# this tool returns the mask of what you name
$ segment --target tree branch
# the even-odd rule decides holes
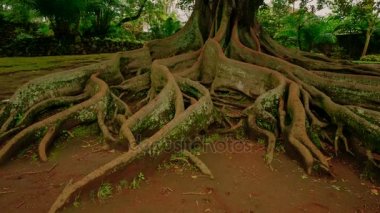
[[[144,0],[144,1],[140,7],[136,15],[129,17],[123,18],[119,23],[119,25],[122,25],[124,23],[136,20],[140,17],[146,4],[147,0]]]

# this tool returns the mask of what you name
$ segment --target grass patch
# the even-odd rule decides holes
[[[83,137],[91,135],[91,136],[98,135],[99,135],[100,131],[100,130],[97,123],[92,123],[88,125],[81,125],[74,128],[69,132],[75,137]]]
[[[380,63],[380,55],[367,55],[362,57],[361,56],[360,61],[372,62],[375,62]]]
[[[370,61],[353,61],[353,63],[358,64],[380,64],[380,62]]]
[[[205,144],[211,144],[215,142],[220,141],[222,137],[218,134],[217,133],[213,133],[215,134],[208,135],[205,140]]]
[[[51,150],[50,148],[49,160],[51,160],[56,161],[62,150],[63,150],[74,141],[75,138],[84,138],[93,137],[95,136],[99,142],[100,143],[98,139],[100,135],[100,130],[97,124],[98,123],[90,123],[92,124],[78,126],[68,131],[69,130],[63,130],[52,145]]]
[[[30,71],[49,70],[62,69],[73,68],[87,65],[91,64],[107,59],[111,58],[113,54],[94,54],[90,55],[80,55],[58,56],[31,57],[8,57],[0,58],[0,73],[11,73],[23,71]]]
[[[140,183],[145,180],[145,177],[143,173],[141,172],[140,172],[137,177],[135,177],[132,181],[129,186],[130,189],[139,189],[140,187]]]
[[[102,183],[98,190],[97,195],[98,199],[103,200],[107,199],[111,197],[113,193],[113,187],[111,183]]]

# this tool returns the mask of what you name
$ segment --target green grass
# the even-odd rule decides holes
[[[90,55],[80,55],[58,56],[54,56],[32,57],[8,57],[0,58],[0,73],[11,73],[23,71],[27,71],[50,70],[59,69],[72,68],[87,65],[98,62],[98,61],[103,60],[110,58],[114,54],[94,54]]]
[[[380,62],[368,61],[353,61],[353,63],[358,64],[380,64]]]
[[[211,135],[209,135],[206,137],[205,142],[207,144],[211,144],[217,141],[221,140],[221,138],[222,138],[219,134],[215,133]]]
[[[103,183],[99,188],[97,193],[97,197],[101,200],[103,200],[107,199],[111,197],[113,193],[113,188],[112,184],[108,183]]]
[[[145,180],[145,177],[143,173],[141,172],[140,172],[137,177],[135,177],[132,181],[129,186],[130,189],[139,189],[140,187],[140,183]]]

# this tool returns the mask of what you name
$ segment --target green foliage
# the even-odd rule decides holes
[[[38,157],[37,153],[33,153],[31,156],[32,163],[33,162],[38,162]]]
[[[34,10],[35,10],[43,17],[47,17],[51,23],[52,27],[56,37],[64,37],[71,36],[79,34],[78,30],[81,16],[81,13],[86,9],[88,1],[80,0],[24,0],[24,2]]]
[[[140,187],[140,183],[145,180],[145,177],[143,173],[141,172],[140,172],[137,177],[135,177],[132,181],[129,186],[130,189],[139,189]]]
[[[113,188],[112,184],[108,183],[102,183],[98,190],[97,195],[98,199],[103,200],[107,199],[111,197],[113,193]]]
[[[359,59],[362,61],[379,62],[380,62],[380,55],[367,55],[362,57]]]
[[[92,123],[94,124],[80,126],[76,127],[75,128],[71,130],[71,134],[75,137],[84,137],[90,135],[95,136],[99,134],[99,130],[100,131],[98,126],[97,123]]]
[[[41,24],[37,30],[37,34],[42,37],[49,37],[54,35],[54,32],[53,31],[47,23],[41,23]]]
[[[21,40],[34,38],[32,37],[34,36],[28,33],[26,33],[22,31],[15,31],[17,32],[17,36],[16,36],[15,40]]]
[[[211,144],[220,140],[221,140],[221,135],[220,135],[216,133],[212,134],[207,137],[206,136],[205,143],[206,144]]]
[[[153,3],[148,4],[146,10],[148,11],[143,17],[144,23],[148,26],[149,32],[151,35],[149,39],[155,39],[167,37],[175,33],[181,28],[181,24],[178,20],[175,14],[170,13],[168,6],[169,0],[160,0]]]
[[[30,9],[23,1],[19,0],[2,0],[0,3],[0,16],[2,16],[4,20],[5,20],[12,23],[17,23],[26,25],[33,21],[37,16],[37,15],[36,11]]]
[[[181,28],[181,24],[172,10],[177,3],[179,7],[184,7],[191,8],[193,0],[183,0],[178,3],[172,0],[158,0],[154,1],[150,0],[2,0],[0,4],[0,22],[5,21],[11,23],[18,23],[22,24],[19,29],[14,32],[15,36],[8,30],[5,31],[13,41],[22,41],[33,38],[54,36],[59,39],[68,39],[74,41],[81,41],[80,37],[93,37],[103,39],[107,38],[128,41],[134,41],[138,40],[142,41],[166,37],[172,35]],[[126,18],[136,16],[136,20],[125,23],[120,22]],[[143,8],[141,16],[137,16],[141,8]],[[34,28],[31,30],[28,26],[33,23]]]
[[[80,202],[80,195],[77,195],[74,200],[73,205],[75,208],[79,208],[81,203]]]
[[[379,19],[380,11],[380,1],[374,0],[361,0],[357,1],[339,0],[329,0],[330,6],[333,10],[335,19],[341,21],[337,29],[340,34],[365,33],[366,39],[362,54],[362,56],[366,55],[368,47],[371,38],[373,34],[377,29],[380,23],[380,17]]]
[[[306,51],[310,51],[320,46],[328,44],[335,44],[337,39],[334,33],[337,24],[336,20],[329,18],[319,17],[314,14],[316,10],[315,7],[308,6],[307,2],[303,1],[302,0],[297,11],[291,3],[291,2],[283,0],[274,0],[272,6],[264,5],[259,12],[259,20],[262,25],[269,34],[282,44],[288,47],[294,47]]]

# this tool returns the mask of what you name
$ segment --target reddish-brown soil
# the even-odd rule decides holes
[[[365,180],[360,179],[361,170],[353,164],[349,158],[335,158],[332,163],[337,179],[331,179],[324,177],[311,177],[306,175],[298,163],[281,153],[276,156],[273,165],[273,171],[265,164],[263,157],[265,150],[264,146],[254,142],[233,140],[229,142],[216,142],[211,146],[218,147],[216,151],[210,147],[200,154],[199,158],[203,160],[214,174],[215,179],[211,180],[196,171],[190,170],[182,170],[182,167],[158,170],[158,165],[163,160],[142,159],[127,168],[123,172],[102,181],[112,183],[114,187],[113,197],[102,201],[89,199],[91,190],[97,190],[99,185],[94,186],[90,189],[83,191],[79,198],[77,208],[70,204],[64,211],[69,212],[279,212],[380,212],[380,196],[375,194],[380,192],[380,188]],[[66,184],[71,179],[76,180],[120,154],[120,152],[99,151],[101,147],[96,137],[77,137],[61,141],[53,151],[47,163],[41,163],[28,151],[23,155],[2,166],[0,170],[0,206],[1,212],[47,212],[50,206]],[[120,191],[116,190],[119,181],[125,179],[129,182],[141,171],[147,180],[141,181],[139,189],[124,189]],[[34,72],[30,76],[24,75],[21,79],[6,75],[6,80],[14,85],[20,85],[19,82],[26,78],[33,78]],[[7,90],[14,92],[7,84],[0,84],[0,91]],[[235,148],[221,151],[227,145]],[[3,82],[5,76],[0,76]]]
[[[83,192],[79,198],[79,207],[68,206],[66,212],[153,212],[157,211],[164,212],[275,212],[279,211],[292,212],[380,212],[380,197],[372,193],[380,189],[368,182],[359,178],[359,171],[342,159],[334,160],[333,165],[338,178],[336,180],[325,178],[306,176],[298,164],[283,154],[279,154],[273,164],[274,172],[265,165],[263,158],[265,150],[263,145],[247,142],[231,141],[229,142],[216,142],[213,146],[219,147],[216,152],[210,147],[199,156],[209,167],[214,174],[215,179],[211,180],[196,171],[190,170],[182,170],[182,167],[158,170],[158,165],[149,159],[141,160],[110,179],[102,181],[113,183],[114,191],[112,197],[106,200],[90,199],[91,188]],[[118,155],[120,152],[96,152],[100,147],[94,138],[72,138],[64,147],[60,147],[59,152],[47,163],[40,163],[29,158],[17,159],[2,167],[0,174],[0,190],[8,193],[0,195],[0,207],[3,212],[46,212],[66,183],[71,179],[75,180]],[[146,180],[140,183],[140,188],[135,190],[127,188],[120,191],[116,189],[119,181],[125,179],[129,181],[140,172],[144,173]],[[236,149],[222,149],[228,143]],[[95,192],[100,186],[94,186]],[[246,151],[240,151],[242,146]]]

